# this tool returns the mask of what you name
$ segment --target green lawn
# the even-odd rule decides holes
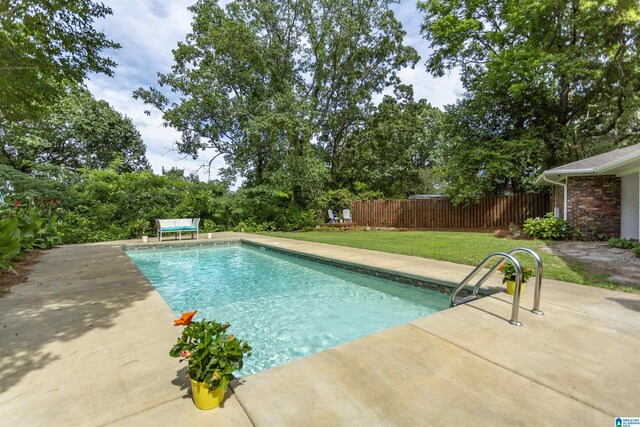
[[[490,233],[450,232],[407,232],[364,231],[360,232],[315,232],[267,233],[274,236],[367,249],[415,256],[475,266],[489,254],[498,251],[505,252],[517,247],[527,247],[537,252],[541,257],[544,267],[544,276],[548,278],[629,292],[640,293],[639,289],[617,284],[606,280],[606,275],[589,273],[584,263],[569,262],[549,252],[546,248],[554,244],[553,242],[534,240],[513,240],[495,237]],[[533,260],[526,254],[520,254],[516,257],[526,266],[534,268]]]

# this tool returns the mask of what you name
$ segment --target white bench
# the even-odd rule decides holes
[[[199,231],[198,229],[200,218],[188,218],[184,219],[156,219],[157,233],[158,240],[162,241],[163,234],[168,233],[177,233],[175,237],[181,239],[182,232],[191,232],[191,237],[193,238],[195,232],[197,240],[199,237]]]

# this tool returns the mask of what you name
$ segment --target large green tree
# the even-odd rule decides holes
[[[102,4],[89,0],[1,0],[0,5],[0,136],[5,124],[34,118],[64,94],[67,86],[81,83],[89,72],[111,74],[116,64],[111,59],[101,56],[102,50],[119,48],[118,44],[108,39],[105,34],[93,28],[94,20],[110,15],[112,10]]]
[[[460,68],[462,81],[467,91],[465,98],[449,109],[448,144],[442,153],[452,190],[458,195],[472,195],[484,191],[501,190],[508,186],[521,189],[539,169],[620,146],[640,142],[640,70],[639,65],[640,29],[640,6],[636,0],[533,0],[524,2],[516,0],[441,0],[420,2],[419,7],[425,14],[422,30],[433,50],[426,67],[437,77],[454,68]]]
[[[24,172],[30,172],[34,167],[46,165],[60,166],[75,170],[80,168],[97,169],[104,169],[110,166],[121,172],[126,172],[148,168],[148,164],[145,154],[146,149],[140,134],[131,119],[114,110],[106,101],[95,99],[85,88],[76,88],[68,90],[63,98],[43,112],[38,120],[26,120],[19,122],[6,124],[3,130],[3,143],[0,147],[0,163],[4,163]]]
[[[506,191],[523,192],[534,190],[533,182],[544,162],[545,144],[539,133],[539,129],[526,127],[518,128],[511,125],[511,117],[505,117],[501,111],[490,111],[480,97],[462,100],[446,108],[440,130],[442,136],[433,152],[433,164],[448,193],[455,203],[477,200],[484,194],[501,193]]]
[[[174,52],[175,64],[170,73],[160,75],[159,83],[180,95],[180,100],[172,100],[158,89],[138,90],[135,94],[162,111],[166,123],[182,132],[179,150],[196,156],[201,148],[212,148],[225,158],[231,173],[243,175],[251,186],[273,182],[290,192],[298,206],[306,206],[313,195],[329,177],[335,179],[348,135],[364,123],[373,110],[372,96],[398,83],[397,69],[415,64],[419,57],[414,49],[403,44],[404,31],[385,0],[313,0],[260,2],[237,0],[222,8],[215,0],[201,0],[189,9],[194,13],[192,31]]]
[[[401,197],[415,193],[432,193],[438,189],[433,188],[434,181],[426,182],[429,175],[428,171],[431,167],[431,155],[435,147],[440,144],[443,114],[440,110],[431,106],[424,100],[414,101],[412,90],[407,86],[397,88],[395,96],[385,96],[364,125],[350,134],[346,139],[343,154],[337,166],[340,180],[337,185],[357,191],[356,186],[362,184],[369,190],[379,192],[387,197]]]

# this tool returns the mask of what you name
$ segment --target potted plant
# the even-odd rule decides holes
[[[516,270],[514,265],[510,262],[506,262],[499,266],[498,269],[504,276],[502,280],[502,283],[507,285],[507,294],[513,295],[515,290]],[[522,281],[520,289],[520,294],[524,290],[524,286],[533,273],[532,269],[525,267],[521,267],[522,271]]]
[[[251,348],[246,341],[242,341],[226,333],[229,327],[229,323],[222,324],[204,319],[200,321],[192,321],[197,311],[182,313],[181,318],[174,321],[175,326],[185,326],[181,336],[170,351],[170,356],[181,358],[181,362],[186,360],[188,364],[187,373],[191,381],[193,399],[196,406],[200,409],[212,409],[220,405],[224,399],[227,387],[230,381],[235,378],[232,373],[243,368],[243,358],[245,354],[250,355]]]

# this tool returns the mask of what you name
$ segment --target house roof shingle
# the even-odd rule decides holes
[[[629,146],[563,165],[545,171],[540,175],[536,181],[537,184],[548,184],[548,179],[560,180],[570,176],[606,175],[607,174],[629,173],[630,168],[640,168],[640,144]]]
[[[619,162],[627,157],[631,160],[640,156],[640,144],[630,146],[618,149],[598,155],[570,163],[545,171],[544,174],[551,174],[566,173],[570,171],[579,171],[584,172],[587,170],[592,169],[594,173],[598,170]]]

